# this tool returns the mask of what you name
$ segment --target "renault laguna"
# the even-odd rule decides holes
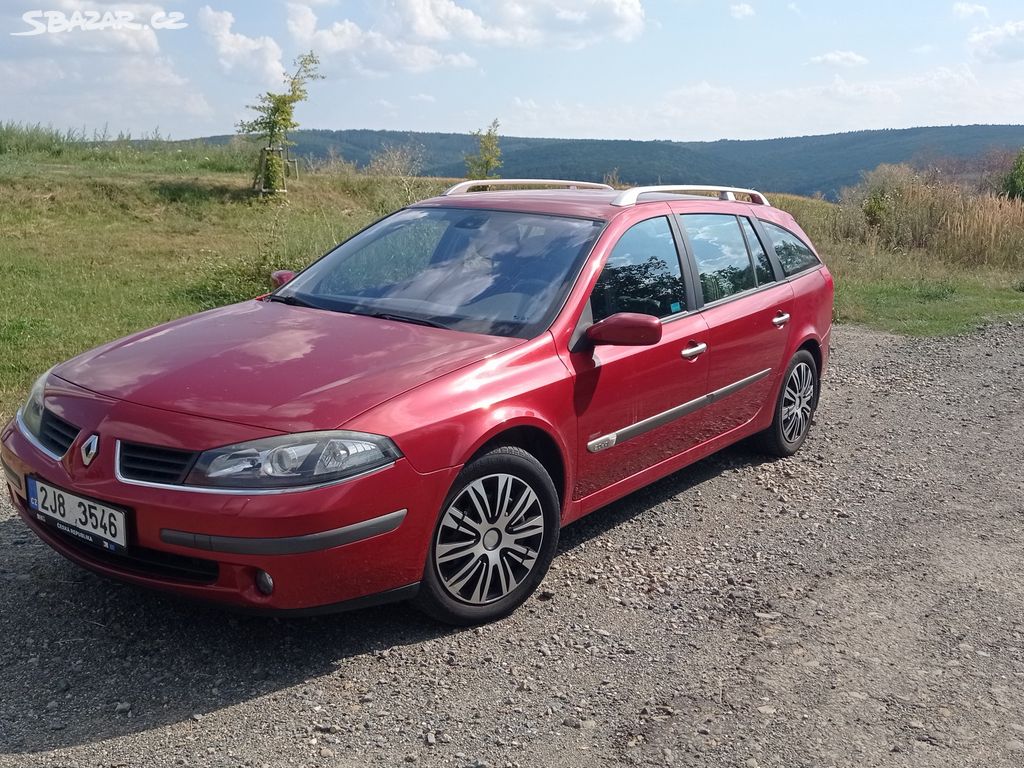
[[[311,613],[408,599],[436,619],[459,625],[491,621],[513,612],[537,588],[554,558],[562,526],[741,439],[752,438],[769,454],[791,456],[808,438],[828,357],[834,281],[800,226],[757,191],[724,187],[659,186],[616,190],[601,184],[540,179],[462,183],[380,220],[297,273],[274,273],[276,289],[267,295],[164,324],[86,352],[43,373],[2,435],[2,469],[18,514],[39,538],[76,564],[114,579],[244,609],[283,613]]]

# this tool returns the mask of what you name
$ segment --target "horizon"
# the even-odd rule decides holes
[[[659,138],[647,139],[636,139],[625,137],[610,137],[602,138],[582,136],[529,136],[499,132],[499,139],[525,139],[543,141],[560,141],[659,142],[684,144],[730,142],[762,142],[786,140],[792,140],[877,132],[894,132],[937,129],[976,128],[1024,128],[1024,122],[1019,123],[970,123],[939,125],[917,125],[901,127],[867,129],[863,128],[821,133],[759,137],[744,139],[729,137],[695,140],[683,140]],[[361,127],[329,128],[309,126],[301,126],[294,132],[313,131],[336,132],[350,131],[383,132],[410,134],[469,136],[473,131],[436,131],[396,128],[375,128]],[[178,139],[171,137],[162,137],[169,141],[200,141],[205,139],[229,137],[242,134],[234,133],[215,133]],[[141,135],[138,140],[146,140]]]
[[[226,135],[263,90],[280,90],[282,76],[297,55],[312,48],[321,58],[325,81],[310,84],[310,99],[296,110],[301,128],[313,130],[382,130],[466,134],[499,119],[503,135],[527,138],[694,142],[763,140],[922,127],[1024,124],[1024,12],[1012,1],[895,4],[872,0],[852,11],[784,0],[677,0],[522,0],[512,7],[475,0],[397,0],[393,3],[328,0],[183,0],[171,3],[53,0],[41,14],[39,0],[12,0],[0,12],[0,95],[9,121],[140,134],[157,129],[170,136]],[[117,14],[131,16],[133,26],[111,22]],[[98,29],[81,28],[88,17]]]

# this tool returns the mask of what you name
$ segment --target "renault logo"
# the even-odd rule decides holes
[[[84,442],[81,448],[81,454],[82,460],[85,466],[89,466],[97,454],[98,452],[99,436],[94,434]]]

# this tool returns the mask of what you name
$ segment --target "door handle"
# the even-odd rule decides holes
[[[775,326],[780,328],[784,326],[790,319],[790,314],[783,312],[780,310],[778,315],[773,318],[772,322]]]
[[[708,347],[707,343],[697,343],[692,346],[688,346],[681,351],[681,356],[686,359],[693,359],[707,351]]]

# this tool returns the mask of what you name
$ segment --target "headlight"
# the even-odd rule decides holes
[[[268,489],[320,485],[340,480],[390,464],[402,455],[393,442],[383,436],[347,431],[323,431],[271,437],[210,450],[201,454],[185,481],[189,485],[244,489]]]
[[[27,400],[20,410],[20,416],[22,424],[34,437],[39,437],[41,429],[41,423],[44,407],[43,403],[45,384],[51,371],[47,371],[39,377],[33,385]]]

